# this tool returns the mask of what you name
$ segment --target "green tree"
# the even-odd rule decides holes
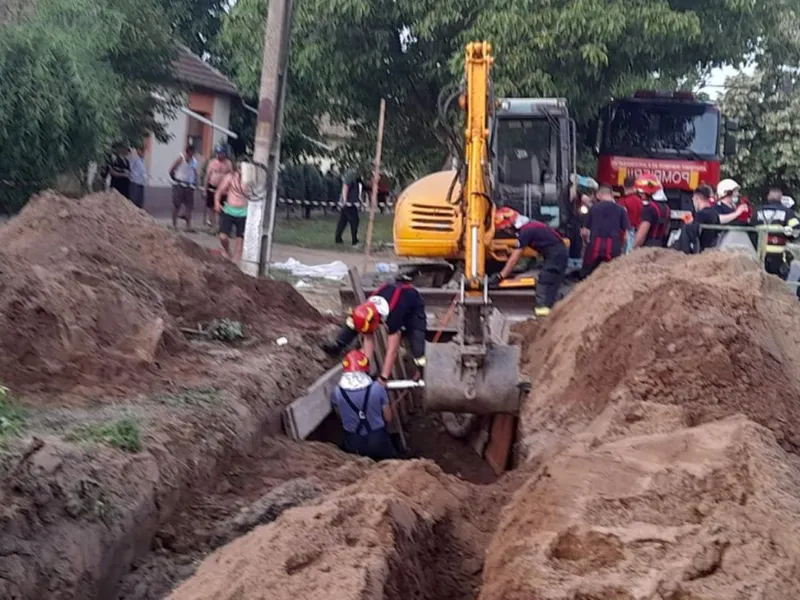
[[[141,140],[142,131],[153,130],[162,138],[165,134],[155,116],[161,112],[169,112],[170,100],[162,103],[151,95],[171,81],[170,60],[175,47],[158,6],[146,0],[134,3],[115,0],[99,5],[88,0],[40,0],[5,23],[0,34],[0,167],[0,180],[12,181],[13,185],[0,186],[0,210],[7,212],[18,209],[31,192],[51,184],[60,173],[81,171],[91,160],[101,157],[114,139]]]
[[[763,198],[769,186],[778,185],[788,193],[800,195],[800,82],[796,73],[785,69],[760,69],[752,74],[739,73],[726,81],[726,91],[720,101],[721,108],[726,116],[736,119],[739,123],[738,142],[738,152],[723,165],[726,174],[737,179],[748,192],[759,198]]]
[[[173,30],[188,47],[193,52],[202,57],[208,52],[213,51],[215,39],[219,33],[221,25],[221,20],[229,3],[228,0],[159,0],[160,6],[167,15]]]
[[[267,12],[267,0],[238,0],[223,18],[221,29],[214,48],[215,60],[219,67],[233,79],[246,102],[255,108],[258,104],[264,31]],[[312,151],[314,147],[309,140],[321,138],[317,125],[316,117],[323,112],[325,107],[320,101],[316,77],[313,73],[299,71],[293,66],[290,70],[284,119],[285,124],[281,148],[282,160],[293,161]],[[245,132],[255,132],[255,115],[244,109],[237,109],[235,114],[236,124]],[[301,43],[301,32],[295,31],[293,37],[295,45]]]
[[[768,0],[748,2],[709,0],[450,0],[297,0],[293,41],[292,82],[300,82],[301,98],[294,86],[290,106],[306,120],[327,111],[338,122],[351,124],[357,138],[344,146],[343,157],[347,163],[365,162],[372,153],[380,97],[388,103],[384,156],[388,168],[402,181],[442,166],[449,145],[450,129],[439,117],[438,102],[449,84],[462,78],[464,44],[470,40],[492,40],[497,60],[494,76],[498,96],[566,96],[580,125],[589,122],[606,101],[657,80],[671,83],[724,63],[738,64],[746,55],[783,64],[797,60],[797,0],[778,3]],[[257,81],[264,16],[264,9],[238,11],[240,5],[265,5],[264,0],[239,0],[223,30],[246,28],[251,36],[248,44],[228,45],[228,57],[239,75],[249,71],[252,82]],[[289,118],[293,128],[303,122]]]

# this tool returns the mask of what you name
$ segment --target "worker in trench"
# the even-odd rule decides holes
[[[510,275],[522,256],[527,246],[543,257],[543,263],[536,286],[536,295],[534,313],[536,317],[548,316],[557,299],[559,288],[563,280],[568,265],[569,253],[562,237],[556,230],[541,222],[529,219],[508,206],[496,209],[494,221],[496,231],[511,230],[516,233],[516,247],[509,257],[502,270],[489,278],[489,285],[494,288]]]
[[[343,373],[337,386],[332,393],[331,402],[334,409],[341,422],[344,432],[343,449],[349,453],[369,457],[376,461],[400,458],[387,429],[392,420],[392,413],[387,392],[381,385],[376,384],[370,376],[370,361],[366,354],[359,350],[352,350],[345,355],[342,363]]]
[[[596,194],[598,200],[589,211],[582,231],[582,235],[586,248],[580,275],[581,279],[588,277],[600,264],[611,261],[621,255],[627,244],[627,237],[630,224],[626,209],[616,203],[611,186],[604,184],[599,187]]]
[[[323,349],[330,355],[338,355],[351,346],[358,336],[362,335],[362,350],[369,360],[373,359],[375,346],[374,333],[382,323],[386,324],[388,332],[386,355],[377,378],[379,384],[385,386],[389,380],[400,351],[404,336],[411,351],[416,370],[412,377],[416,380],[422,379],[425,362],[425,351],[427,323],[424,301],[418,290],[409,282],[410,276],[402,276],[392,283],[384,284],[365,302],[355,307],[340,330],[334,342],[324,345]]]

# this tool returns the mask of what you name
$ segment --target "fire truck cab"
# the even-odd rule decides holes
[[[718,107],[711,103],[697,99],[691,92],[672,92],[638,91],[633,96],[612,101],[602,110],[598,125],[590,139],[598,159],[598,181],[620,190],[627,175],[637,176],[647,172],[654,174],[663,183],[671,211],[672,220],[677,220],[692,211],[691,193],[701,184],[705,183],[715,188],[720,179],[720,164],[724,157],[736,154],[736,141],[733,134],[738,128],[737,123],[722,116]]]

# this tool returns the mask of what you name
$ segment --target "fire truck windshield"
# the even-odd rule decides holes
[[[630,156],[643,156],[663,158],[679,157],[712,158],[718,153],[720,117],[717,109],[704,103],[690,102],[666,102],[634,100],[620,102],[611,106],[604,123],[601,148],[602,153]]]

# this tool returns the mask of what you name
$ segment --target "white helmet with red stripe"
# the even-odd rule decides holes
[[[384,320],[389,316],[390,310],[389,304],[385,298],[381,296],[375,295],[368,298],[367,302],[372,303],[376,308],[381,317],[382,320]]]

